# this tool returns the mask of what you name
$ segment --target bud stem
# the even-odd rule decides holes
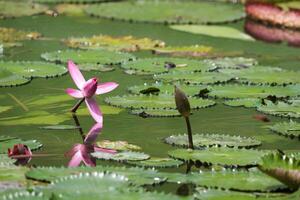
[[[191,126],[188,115],[186,118],[185,116],[185,119],[187,127],[188,137],[189,143],[189,147],[190,149],[194,149],[193,141],[192,132]]]
[[[76,113],[77,110],[82,103],[85,99],[86,98],[83,98],[77,102],[71,110],[71,112]]]

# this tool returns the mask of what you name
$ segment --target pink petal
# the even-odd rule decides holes
[[[86,82],[82,74],[76,65],[70,60],[68,62],[68,69],[71,76],[74,82],[80,90],[81,89],[82,89],[85,82]]]
[[[98,106],[96,100],[93,98],[86,98],[85,101],[89,110],[89,111],[91,115],[97,123],[103,124],[103,117],[99,107]]]
[[[68,167],[75,167],[79,166],[82,160],[83,160],[82,156],[81,151],[79,151],[75,153],[72,157],[68,164]]]
[[[95,93],[96,92],[98,83],[96,78],[92,78],[90,79],[86,82],[85,83],[82,90],[83,90],[83,93],[86,98],[88,98],[92,97]]]
[[[70,88],[68,88],[67,90],[66,88],[66,93],[71,96],[75,98],[83,98],[84,97],[81,91],[79,90],[74,89]]]
[[[102,148],[97,146],[94,146],[94,151],[97,152],[101,152],[113,154],[117,153],[117,151],[113,149]]]
[[[114,82],[108,82],[104,83],[98,84],[96,92],[97,95],[106,93],[110,92],[119,86],[118,85],[118,84]]]
[[[86,144],[91,144],[95,142],[97,137],[100,133],[103,126],[103,124],[101,123],[96,123],[90,130],[88,134],[86,136],[84,142]]]

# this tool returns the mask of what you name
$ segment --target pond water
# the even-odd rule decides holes
[[[41,33],[45,39],[22,42],[24,46],[5,49],[3,60],[25,61],[42,61],[40,55],[45,52],[67,49],[67,47],[60,41],[71,36],[78,37],[102,34],[115,36],[126,35],[132,35],[138,37],[148,37],[164,41],[169,45],[187,45],[200,44],[212,46],[222,52],[231,52],[240,53],[245,57],[256,58],[260,64],[298,71],[300,58],[299,49],[283,44],[272,44],[259,41],[247,41],[221,38],[192,34],[173,30],[164,25],[154,24],[132,23],[80,16],[73,17],[65,16],[54,17],[43,15],[38,16],[22,17],[0,21],[0,27],[9,27],[27,31],[36,31]],[[73,86],[72,78],[68,74],[59,77],[46,79],[36,78],[26,85],[15,87],[0,88],[0,106],[13,106],[10,110],[0,114],[0,135],[16,136],[25,139],[35,139],[42,143],[43,147],[34,153],[39,154],[51,154],[48,156],[34,157],[29,164],[40,166],[66,166],[69,160],[64,154],[72,148],[73,144],[82,142],[78,130],[46,130],[39,128],[49,124],[53,118],[63,118],[61,124],[74,125],[74,120],[68,110],[77,102],[65,94],[64,89]],[[185,121],[181,117],[161,118],[144,118],[130,114],[128,109],[116,108],[108,105],[104,102],[104,98],[117,95],[128,94],[127,87],[135,85],[140,85],[146,83],[155,83],[151,76],[126,75],[118,65],[115,70],[111,72],[83,72],[85,77],[98,77],[101,82],[114,81],[120,85],[117,89],[108,94],[97,96],[97,100],[104,113],[104,127],[98,140],[124,140],[140,146],[144,152],[154,157],[168,157],[168,151],[176,148],[163,142],[162,139],[173,134],[186,133]],[[253,108],[233,107],[224,105],[217,99],[218,105],[196,111],[190,117],[193,133],[210,133],[236,135],[253,137],[263,143],[258,149],[300,150],[298,139],[291,139],[271,132],[266,126],[278,122],[289,121],[289,119],[268,115],[270,122],[266,123],[253,118],[253,116],[260,113]],[[90,129],[94,122],[86,113],[78,116],[81,125],[85,133]],[[243,31],[245,21],[241,20],[227,25]],[[141,51],[132,54],[140,58],[153,57],[150,51]],[[175,169],[165,169],[162,171],[181,172],[186,171],[186,165]],[[108,164],[121,165],[121,164],[102,161],[96,161],[100,164]],[[164,186],[164,191],[171,191],[174,185]],[[34,116],[34,118],[28,121],[21,120],[28,116]],[[7,118],[20,118],[9,123]],[[51,120],[45,116],[54,116]],[[50,101],[48,97],[53,97]]]

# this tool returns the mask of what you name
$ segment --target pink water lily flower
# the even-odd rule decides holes
[[[21,144],[15,144],[11,150],[9,147],[8,152],[8,157],[13,158],[11,159],[16,159],[16,164],[19,165],[25,165],[30,161],[32,157],[32,153],[30,149],[27,145]]]
[[[94,144],[98,135],[99,135],[102,129],[102,123],[96,123],[91,129],[87,135],[86,136],[83,144],[75,144],[72,149],[68,152],[67,151],[66,156],[72,157],[68,164],[69,167],[76,167],[80,165],[82,163],[87,166],[93,167],[96,166],[96,159],[90,155],[94,152],[99,152],[112,153],[112,154],[116,153],[116,151],[111,149],[101,148]]]
[[[96,100],[92,96],[97,95],[104,94],[110,92],[115,89],[118,85],[118,84],[114,82],[110,82],[102,83],[98,84],[98,82],[97,78],[92,78],[87,81],[85,79],[82,74],[78,68],[72,61],[68,61],[68,70],[74,82],[78,88],[80,90],[69,88],[66,91],[66,93],[75,98],[77,98],[81,99],[74,107],[71,112],[76,112],[77,109],[83,101],[85,101],[90,113],[97,123],[102,123],[103,119],[101,111],[97,104]]]

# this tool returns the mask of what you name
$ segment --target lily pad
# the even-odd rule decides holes
[[[173,46],[161,47],[159,48],[157,47],[152,50],[153,53],[159,55],[163,55],[179,57],[205,57],[210,55],[213,54],[214,50],[213,48],[209,46],[199,45],[194,45],[192,46]]]
[[[30,80],[30,79],[25,78],[8,70],[4,69],[0,69],[0,87],[17,86],[25,84],[31,81]]]
[[[261,105],[262,104],[262,100],[257,98],[244,98],[240,99],[237,99],[227,100],[223,103],[226,105],[236,107],[240,107],[253,108],[253,107],[255,108]]]
[[[162,58],[151,58],[139,59],[135,61],[131,62],[124,63],[121,67],[127,70],[129,69],[144,72],[146,72],[150,74],[167,72],[170,71],[182,71],[186,72],[201,71],[208,71],[213,69],[216,67],[210,66],[209,66],[203,62],[196,60],[180,58],[164,57],[160,57]]]
[[[10,166],[14,164],[15,160],[12,159],[8,157],[7,153],[5,154],[0,154],[0,167],[6,166]]]
[[[45,196],[41,193],[32,192],[24,191],[19,191],[15,192],[8,192],[0,197],[1,198],[5,200],[5,199],[20,200],[47,200],[50,198],[46,196]]]
[[[159,175],[157,171],[152,169],[146,169],[138,167],[118,167],[100,165],[96,167],[76,167],[72,168],[56,167],[41,167],[33,168],[26,173],[26,177],[30,179],[40,181],[47,182],[51,182],[59,178],[71,175],[78,175],[81,173],[92,172],[101,172],[114,173],[125,176],[129,179],[129,182],[135,185],[152,185],[161,183],[167,180],[163,176]]]
[[[204,60],[205,63],[212,66],[216,67],[218,69],[240,69],[249,68],[258,64],[257,60],[253,58],[239,57],[224,57],[222,58],[208,59]]]
[[[293,121],[289,121],[291,122],[283,122],[277,123],[271,126],[269,126],[269,129],[274,132],[279,133],[281,135],[282,135],[293,138],[300,138],[300,123]]]
[[[271,95],[273,96],[280,97],[292,97],[299,96],[300,92],[300,85],[298,84],[294,85],[282,86],[277,86],[255,85],[248,85],[232,84],[228,84],[226,85],[218,85],[209,87],[210,93],[209,91],[209,96],[211,96],[221,98],[265,98]]]
[[[0,18],[18,17],[25,16],[29,16],[42,13],[46,11],[48,8],[47,6],[39,4],[34,4],[29,2],[25,2],[7,1],[0,1]]]
[[[128,150],[135,151],[141,150],[141,147],[133,144],[131,144],[126,141],[113,141],[107,140],[104,140],[97,142],[97,146],[102,147],[100,148],[105,148],[112,149],[120,151],[124,151]]]
[[[193,138],[194,146],[195,148],[199,148],[216,146],[231,147],[248,148],[257,146],[261,145],[261,142],[253,138],[244,137],[240,136],[229,135],[217,134],[193,134]],[[181,135],[173,135],[168,137],[164,139],[165,142],[169,144],[183,147],[187,148],[188,146],[188,136],[185,134]]]
[[[32,150],[36,150],[42,147],[42,144],[35,140],[22,140],[18,138],[8,137],[5,139],[2,138],[0,141],[1,146],[0,147],[0,153],[6,153],[9,147],[10,148],[14,148],[12,147],[16,144],[21,144],[19,143],[26,145]]]
[[[179,117],[182,115],[177,111],[179,110],[171,109],[134,109],[129,112],[132,114],[138,115],[138,116],[146,118],[147,117]]]
[[[249,150],[244,149],[240,149],[221,147],[213,147],[203,150],[179,149],[173,150],[168,152],[170,157],[185,161],[187,162],[190,161],[206,166],[215,165],[220,165],[226,167],[248,167],[257,166],[260,161],[261,161],[261,157],[267,153],[267,151]]]
[[[177,82],[179,81],[188,84],[208,84],[225,83],[231,81],[234,77],[233,75],[229,74],[224,74],[216,72],[203,72],[205,73],[193,72],[189,73],[183,72],[168,72],[170,73],[156,74],[154,75],[154,79],[157,80],[167,82]]]
[[[175,1],[167,1],[143,1],[127,2],[109,3],[89,6],[86,10],[87,13],[93,16],[97,16],[107,18],[141,22],[166,23],[175,23],[177,24],[194,23],[204,24],[209,23],[217,23],[233,21],[243,18],[245,15],[243,10],[242,5],[213,2]],[[196,10],[199,12],[189,12],[192,10]],[[129,10],[131,12],[124,12]]]
[[[226,26],[212,25],[173,25],[169,27],[172,29],[173,29],[190,33],[197,34],[208,35],[208,36],[224,38],[235,39],[250,41],[254,41],[254,39],[250,36],[239,30],[231,27]]]
[[[190,174],[168,173],[163,173],[167,178],[167,182],[175,183],[194,184],[197,186],[199,186],[212,189],[212,188],[225,189],[248,192],[270,192],[279,191],[287,188],[285,185],[273,178],[263,173],[256,169],[250,169],[249,171],[243,170],[221,169],[223,170],[217,170],[207,171],[207,170],[199,172],[191,172]]]
[[[57,5],[56,4],[55,8],[54,8],[57,13],[61,15],[74,16],[83,16],[85,15],[84,8],[87,6],[83,4],[82,4],[62,3]]]
[[[118,152],[114,154],[102,152],[95,152],[91,154],[94,157],[98,159],[106,160],[121,161],[135,161],[146,160],[150,158],[150,156],[144,153],[140,152],[126,151],[121,151],[123,152]]]
[[[111,50],[123,51],[128,52],[132,52],[142,50],[150,50],[157,47],[164,47],[165,45],[166,44],[162,41],[158,40],[153,40],[149,38],[136,38],[132,36],[128,36],[114,37],[106,35],[96,35],[89,38],[83,37],[85,38],[70,38],[64,41],[64,43],[68,46],[73,48],[88,49],[103,49],[103,48]]]
[[[52,130],[72,130],[80,128],[80,127],[72,125],[54,125],[52,126],[48,126],[40,127],[41,129]]]
[[[34,2],[41,3],[70,3],[83,4],[94,3],[105,2],[108,0],[33,0]],[[113,1],[115,0],[111,0],[109,1]]]
[[[120,64],[120,63],[134,59],[134,56],[130,54],[126,53],[119,52],[106,50],[102,49],[102,50],[98,49],[100,50],[65,50],[46,53],[42,53],[41,57],[47,61],[49,61],[59,63],[65,63],[70,59],[77,63],[80,68],[80,65],[92,65],[90,66],[97,69],[97,66],[102,65],[107,65]]]
[[[154,157],[147,160],[141,161],[132,161],[126,162],[129,164],[144,167],[164,168],[178,167],[183,164],[183,162],[178,160],[176,160],[169,158],[158,158]]]
[[[280,102],[276,103],[276,104],[268,101],[266,105],[262,105],[258,107],[257,106],[257,110],[264,113],[282,117],[297,118],[299,118],[300,116],[300,105],[299,103],[295,103],[289,104],[290,103]]]
[[[126,108],[130,108],[137,109],[141,108],[154,109],[163,109],[161,108],[170,109],[176,109],[174,98],[172,95],[158,95],[160,96],[154,95],[130,95],[126,96],[119,96],[109,97],[105,99],[105,102],[111,105]],[[189,99],[191,106],[192,109],[206,108],[207,107],[215,105],[215,102],[211,100],[191,97]]]

